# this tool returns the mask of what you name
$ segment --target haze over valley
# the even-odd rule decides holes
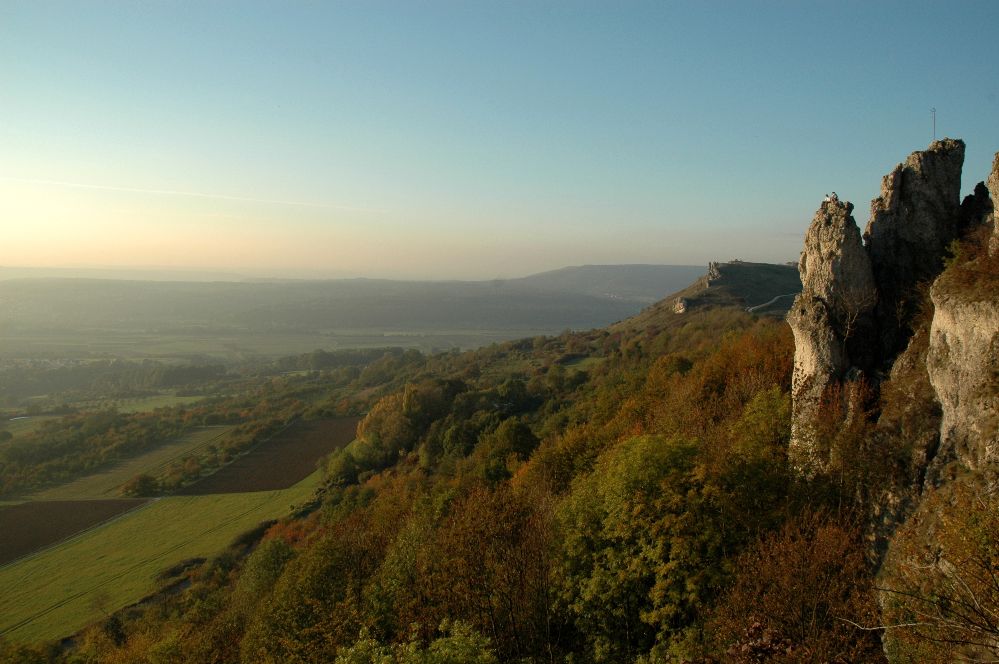
[[[0,270],[0,360],[71,357],[77,359],[116,357],[230,362],[255,357],[268,358],[311,350],[379,346],[415,347],[425,351],[475,347],[508,339],[604,326],[634,314],[667,294],[681,289],[706,272],[707,267],[634,265],[574,267],[515,279],[480,282],[414,282],[363,279],[324,281],[139,281],[130,279],[6,278]]]

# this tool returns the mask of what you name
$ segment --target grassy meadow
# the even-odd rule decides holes
[[[158,589],[157,575],[168,568],[190,558],[211,556],[220,552],[238,536],[262,522],[288,513],[291,506],[308,498],[319,484],[321,474],[317,471],[291,488],[280,490],[254,493],[162,498],[109,523],[86,532],[56,547],[22,559],[0,569],[0,636],[17,642],[35,642],[68,636],[105,615],[136,602]]]

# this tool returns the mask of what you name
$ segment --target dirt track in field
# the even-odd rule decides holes
[[[146,500],[111,500],[47,501],[36,501],[0,508],[0,565],[4,564],[55,543],[142,505]]]
[[[354,439],[359,418],[352,417],[298,422],[214,474],[198,481],[178,491],[175,495],[199,495],[264,491],[288,488],[309,475],[316,469],[316,462],[322,457],[348,444]]]

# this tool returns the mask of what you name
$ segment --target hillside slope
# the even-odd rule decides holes
[[[675,316],[703,308],[741,308],[757,314],[763,314],[781,318],[786,314],[794,297],[801,289],[801,282],[796,264],[773,264],[732,261],[725,263],[711,262],[705,274],[692,283],[650,306],[637,315],[610,326],[614,330],[633,330],[655,325],[659,325]]]

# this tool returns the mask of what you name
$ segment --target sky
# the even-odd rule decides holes
[[[251,276],[482,279],[514,277],[569,265],[630,263],[705,264],[710,260],[797,261],[806,228],[824,194],[833,190],[856,205],[855,217],[862,228],[883,174],[933,139],[932,108],[938,137],[963,138],[967,144],[963,194],[986,177],[999,144],[999,2],[627,2],[358,1],[354,2],[64,2],[4,0],[0,4],[0,266],[151,268],[217,271]]]

